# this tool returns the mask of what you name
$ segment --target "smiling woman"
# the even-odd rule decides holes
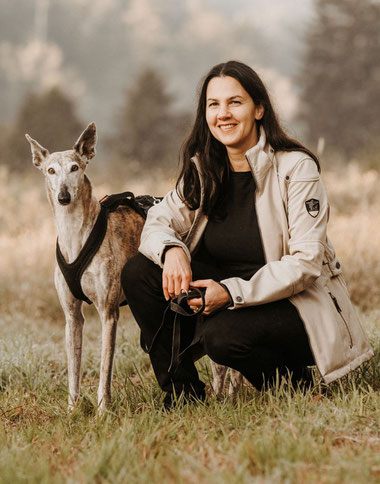
[[[277,372],[284,376],[290,370],[293,383],[312,383],[306,366],[316,364],[324,381],[328,383],[343,376],[374,355],[350,302],[341,267],[326,233],[329,210],[325,189],[319,174],[319,162],[315,155],[297,141],[288,137],[279,124],[264,84],[251,68],[239,62],[231,61],[213,67],[203,81],[194,125],[182,151],[182,169],[175,189],[150,210],[141,237],[140,254],[127,263],[122,274],[122,283],[132,311],[141,330],[159,385],[167,393],[166,404],[171,405],[173,392],[184,392],[187,397],[205,398],[204,385],[199,379],[193,361],[196,355],[207,354],[216,362],[239,371],[258,389],[272,382]],[[168,370],[173,354],[173,313],[166,311],[167,301],[190,288],[205,289],[204,319],[189,318],[181,328],[179,348],[180,358],[178,367]],[[203,302],[199,297],[189,302],[191,310],[198,311]]]
[[[235,78],[228,76],[214,77],[209,83],[207,89],[207,101],[206,118],[211,134],[227,148],[230,161],[234,171],[245,171],[249,170],[249,166],[244,154],[251,147],[257,144],[258,136],[256,121],[261,119],[264,113],[263,106],[261,105],[256,106],[252,99],[242,86]]]

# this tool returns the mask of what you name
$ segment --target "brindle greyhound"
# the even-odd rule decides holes
[[[26,134],[31,146],[34,165],[45,175],[48,198],[54,213],[60,249],[66,261],[70,263],[75,260],[91,232],[100,210],[100,204],[93,195],[91,184],[85,172],[88,162],[95,156],[96,134],[96,125],[92,122],[83,132],[71,150],[51,154],[36,141]],[[112,369],[117,323],[119,316],[119,304],[124,298],[120,282],[120,273],[127,260],[136,254],[144,221],[143,217],[128,207],[121,207],[109,214],[106,234],[102,244],[83,274],[81,281],[83,292],[94,304],[99,314],[102,325],[102,340],[100,378],[98,390],[98,405],[101,413],[110,405]],[[82,301],[73,296],[58,266],[55,268],[55,284],[66,321],[66,347],[68,362],[69,400],[69,409],[73,408],[79,396],[80,384],[80,372],[82,348],[82,334],[84,319],[82,312]]]
[[[93,195],[90,181],[85,172],[88,163],[95,156],[96,134],[96,125],[92,122],[82,133],[71,150],[51,153],[26,133],[26,138],[30,142],[34,166],[41,170],[45,177],[48,199],[54,212],[60,250],[67,263],[73,262],[81,251],[94,225],[100,211],[100,204]],[[109,214],[106,235],[99,249],[83,273],[81,283],[83,292],[88,299],[93,302],[99,314],[102,324],[102,340],[100,378],[98,390],[98,408],[101,413],[109,407],[111,399],[111,382],[117,323],[119,316],[119,303],[125,299],[120,282],[120,273],[127,260],[137,253],[144,219],[131,208],[123,206]],[[82,347],[82,336],[84,321],[82,310],[82,300],[76,298],[70,290],[58,265],[55,269],[55,285],[66,320],[66,347],[68,363],[69,394],[68,399],[69,409],[73,409],[79,397]],[[213,363],[214,389],[219,396],[222,392],[226,368]],[[235,394],[241,378],[237,372],[232,372],[230,387],[230,394]]]

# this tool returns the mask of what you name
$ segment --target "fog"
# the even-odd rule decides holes
[[[237,59],[247,63],[257,70],[268,86],[283,120],[291,126],[298,108],[298,93],[294,78],[298,72],[304,46],[303,37],[313,17],[315,3],[311,0],[233,0],[126,0],[0,0],[1,13],[0,22],[0,120],[5,123],[13,121],[25,93],[31,90],[38,91],[57,85],[63,88],[75,101],[79,115],[86,122],[94,120],[102,132],[110,132],[115,121],[115,111],[120,103],[125,89],[142,69],[149,66],[159,69],[167,82],[168,89],[175,97],[177,107],[192,110],[198,82],[211,66],[222,61]]]

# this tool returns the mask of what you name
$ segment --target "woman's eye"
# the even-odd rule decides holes
[[[77,171],[79,167],[77,166],[79,165],[73,165],[71,168],[71,172],[73,172]]]
[[[48,171],[48,173],[52,175],[53,174],[55,174],[55,170],[53,168],[49,168]]]
[[[213,107],[217,106],[217,103],[215,102],[213,102],[209,104],[209,107]]]
[[[241,104],[241,102],[237,100],[234,100],[230,103],[235,104],[239,104],[237,105]]]

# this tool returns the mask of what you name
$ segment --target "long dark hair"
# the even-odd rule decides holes
[[[211,134],[206,121],[206,92],[210,80],[215,77],[229,76],[234,78],[238,81],[251,97],[255,105],[260,105],[264,107],[264,114],[261,120],[256,121],[258,129],[263,126],[268,143],[272,146],[275,151],[301,151],[312,157],[320,171],[319,159],[309,150],[296,140],[289,138],[281,127],[273,108],[266,88],[256,72],[248,66],[238,61],[231,61],[214,66],[205,77],[200,88],[198,106],[195,120],[190,134],[183,145],[181,152],[181,158],[182,168],[176,186],[179,195],[189,208],[194,210],[200,206],[200,185],[199,176],[195,167],[191,160],[192,156],[197,155],[200,162],[204,183],[205,196],[202,211],[211,218],[217,216],[218,208],[224,205],[223,196],[226,192],[225,187],[228,182],[231,169],[226,147]]]

